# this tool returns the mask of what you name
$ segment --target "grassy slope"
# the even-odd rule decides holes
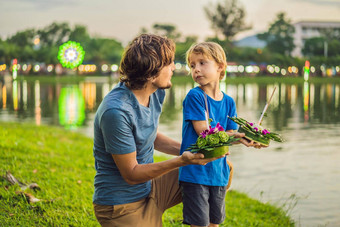
[[[12,186],[0,177],[0,226],[99,226],[94,216],[92,207],[93,179],[95,173],[92,152],[92,140],[81,135],[66,131],[60,128],[13,123],[6,123],[0,122],[0,175],[4,175],[6,170],[10,170],[13,175],[24,183],[36,182],[41,187],[41,191],[25,191],[44,201],[32,204],[28,204],[23,196],[15,193],[20,190],[19,186]],[[227,210],[227,217],[224,226],[294,226],[293,222],[282,209],[248,198],[245,194],[232,191],[227,194],[226,202]],[[168,210],[164,216],[164,226],[181,226],[181,204]],[[158,162],[162,158],[156,158]]]

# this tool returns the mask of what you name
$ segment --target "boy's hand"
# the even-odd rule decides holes
[[[235,138],[239,138],[241,139],[237,141],[232,144],[237,144],[241,143],[248,147],[253,146],[253,145],[252,141],[250,141],[245,138],[243,137],[245,137],[245,133],[241,133],[234,131],[226,131],[226,133],[230,136],[234,136]]]
[[[269,147],[264,145],[263,145],[257,142],[243,138],[245,137],[245,133],[233,132],[228,132],[226,133],[230,136],[234,136],[236,138],[242,138],[235,143],[240,143],[248,147],[253,147],[258,149],[263,148]]]
[[[257,142],[254,142],[254,148],[258,149],[262,148],[266,148],[270,145],[266,146],[261,144]]]
[[[248,147],[253,147],[257,149],[269,147],[267,146],[266,146],[254,141],[246,139],[247,138],[243,138],[240,140],[238,141]]]
[[[241,133],[234,131],[226,131],[226,133],[230,136],[234,136],[236,138],[241,138],[245,137],[245,133]]]

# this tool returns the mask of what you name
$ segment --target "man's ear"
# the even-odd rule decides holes
[[[156,76],[150,77],[150,81],[153,82],[155,81],[158,76],[157,74]]]

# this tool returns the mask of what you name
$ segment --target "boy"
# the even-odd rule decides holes
[[[105,96],[96,113],[94,124],[94,143],[93,152],[95,160],[96,175],[94,182],[94,192],[93,201],[96,218],[102,226],[137,226],[141,227],[162,226],[162,215],[165,210],[181,202],[181,195],[178,183],[178,167],[190,164],[203,165],[216,159],[204,159],[202,154],[195,154],[185,152],[179,157],[180,144],[157,131],[159,117],[161,113],[166,89],[171,87],[171,79],[174,69],[175,44],[170,40],[160,36],[148,34],[142,34],[134,39],[127,47],[122,58],[120,66],[121,82]],[[164,162],[154,163],[153,158],[154,149],[169,154],[178,156]]]
[[[204,42],[192,46],[187,52],[186,57],[187,63],[191,69],[192,79],[200,85],[190,90],[183,102],[183,120],[181,153],[183,153],[188,146],[195,143],[200,133],[207,128],[205,112],[207,106],[208,116],[212,119],[211,126],[214,127],[219,122],[222,127],[231,135],[238,135],[232,131],[238,128],[237,124],[230,120],[227,116],[236,116],[236,106],[234,100],[219,89],[219,81],[224,77],[227,64],[225,53],[221,46],[216,43],[210,42]],[[222,223],[225,217],[225,205],[224,200],[226,193],[228,182],[231,182],[231,166],[228,165],[226,156],[209,163],[204,166],[192,165],[188,165],[180,168],[180,172],[179,179],[182,190],[183,200],[183,223],[193,226],[217,226]],[[241,143],[243,143],[247,146],[253,146],[255,143],[248,143],[245,139],[241,139]]]

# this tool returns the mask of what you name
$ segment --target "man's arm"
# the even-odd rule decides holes
[[[136,152],[126,154],[116,155],[112,155],[113,158],[122,176],[127,183],[132,184],[137,184],[142,183],[162,175],[181,166],[184,166],[190,164],[195,164],[204,165],[211,161],[215,160],[222,157],[215,158],[205,159],[203,154],[194,154],[187,151],[182,154],[182,155],[166,161],[156,163],[144,164],[138,164],[136,157]]]
[[[157,132],[157,134],[156,138],[154,142],[154,148],[159,151],[167,154],[179,156],[181,144],[178,142],[168,137],[161,133]]]

